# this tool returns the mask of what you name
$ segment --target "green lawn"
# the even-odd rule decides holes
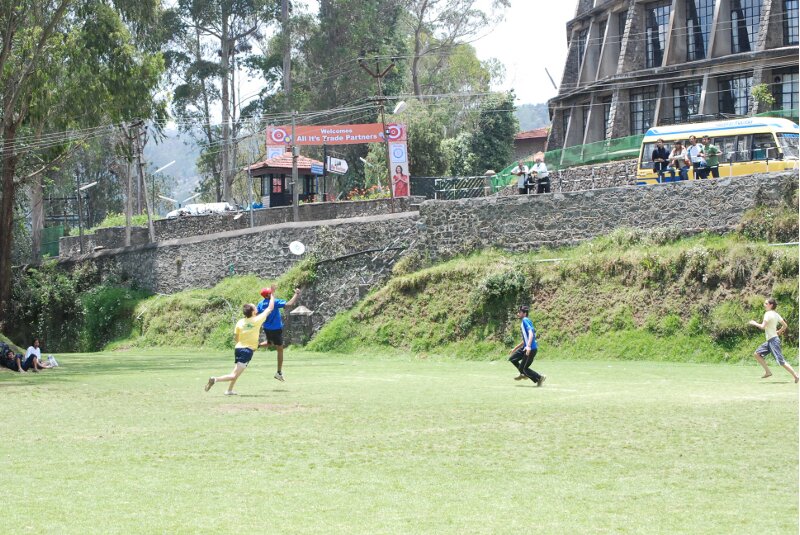
[[[507,533],[798,533],[798,389],[783,370],[773,366],[773,378],[761,381],[758,366],[543,360],[533,367],[549,376],[543,389],[513,381],[514,371],[509,363],[325,355],[289,350],[285,367],[286,383],[274,381],[274,353],[259,352],[237,386],[239,397],[224,397],[222,384],[204,393],[207,376],[227,373],[232,366],[232,354],[168,350],[63,355],[60,369],[27,375],[0,372],[4,439],[0,445],[0,485],[5,496],[0,532],[5,533]]]

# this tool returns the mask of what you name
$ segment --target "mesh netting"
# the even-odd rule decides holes
[[[609,162],[638,157],[644,134],[619,138],[610,139],[588,144],[549,151],[544,153],[544,161],[550,171],[554,171],[575,166]],[[516,182],[517,177],[511,174],[511,170],[517,165],[515,161],[492,178],[492,191],[496,191]],[[532,156],[522,162],[529,167],[533,165]]]

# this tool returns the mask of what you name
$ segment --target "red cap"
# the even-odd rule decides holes
[[[265,298],[269,297],[272,292],[271,288],[262,288],[260,294],[263,298]]]

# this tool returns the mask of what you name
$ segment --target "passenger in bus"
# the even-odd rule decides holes
[[[702,143],[704,147],[704,154],[708,168],[706,175],[707,178],[709,171],[713,178],[719,178],[719,159],[720,149],[711,143],[709,136],[704,135],[702,139]]]
[[[673,168],[679,170],[679,174],[680,180],[688,180],[688,176],[689,162],[687,152],[683,147],[682,142],[676,141],[673,149],[669,156],[670,164]]]
[[[665,182],[665,173],[668,172],[671,174],[669,182],[675,181],[675,170],[669,166],[669,160],[670,152],[664,145],[663,139],[659,138],[653,151],[651,159],[654,164],[654,170],[657,174],[659,183]]]
[[[707,178],[708,174],[708,166],[703,155],[704,148],[703,144],[697,142],[696,136],[691,135],[689,139],[689,145],[687,148],[687,154],[693,168],[694,176],[694,180]]]

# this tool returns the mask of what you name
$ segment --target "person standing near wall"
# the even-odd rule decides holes
[[[720,149],[715,145],[711,144],[710,137],[706,135],[701,139],[704,147],[704,154],[708,168],[707,167],[706,176],[710,173],[713,178],[719,178],[719,159]]]
[[[695,180],[707,178],[707,166],[705,158],[703,157],[704,149],[703,144],[698,144],[696,136],[691,135],[689,139],[690,144],[687,148],[687,155],[693,168],[694,178]]]
[[[534,160],[535,162],[531,169],[531,174],[535,175],[536,191],[537,194],[550,193],[551,189],[549,174],[546,164],[544,162],[544,153],[539,152],[534,155]]]
[[[797,374],[790,365],[786,362],[782,352],[780,337],[785,331],[787,327],[786,321],[776,312],[777,301],[771,297],[765,300],[764,305],[766,310],[761,324],[754,320],[749,320],[749,325],[757,327],[765,332],[766,341],[757,348],[754,354],[755,357],[764,370],[764,374],[761,378],[767,378],[773,376],[763,357],[771,353],[779,365],[792,375],[795,383],[798,383],[799,379]],[[780,329],[777,328],[780,323]]]
[[[656,146],[652,152],[651,159],[654,165],[654,170],[657,174],[657,179],[659,183],[664,182],[665,174],[668,170],[671,174],[670,181],[674,181],[675,175],[674,169],[669,166],[668,163],[670,154],[668,150],[664,145],[663,139],[658,139],[656,145]]]
[[[261,295],[264,299],[258,304],[258,311],[260,312],[266,308],[270,302],[274,302],[274,308],[269,316],[263,325],[266,340],[258,345],[262,347],[274,346],[277,351],[277,371],[273,378],[282,382],[285,381],[282,371],[282,366],[284,357],[283,322],[280,309],[286,307],[291,307],[295,305],[300,295],[300,288],[295,288],[293,297],[289,301],[274,298],[275,286],[261,289]]]
[[[518,192],[521,196],[527,194],[526,180],[529,172],[528,168],[520,159],[516,166],[512,169],[511,174],[517,176],[517,182]]]
[[[680,180],[688,180],[688,172],[687,153],[683,146],[682,142],[676,141],[669,156],[671,166],[679,171]]]

